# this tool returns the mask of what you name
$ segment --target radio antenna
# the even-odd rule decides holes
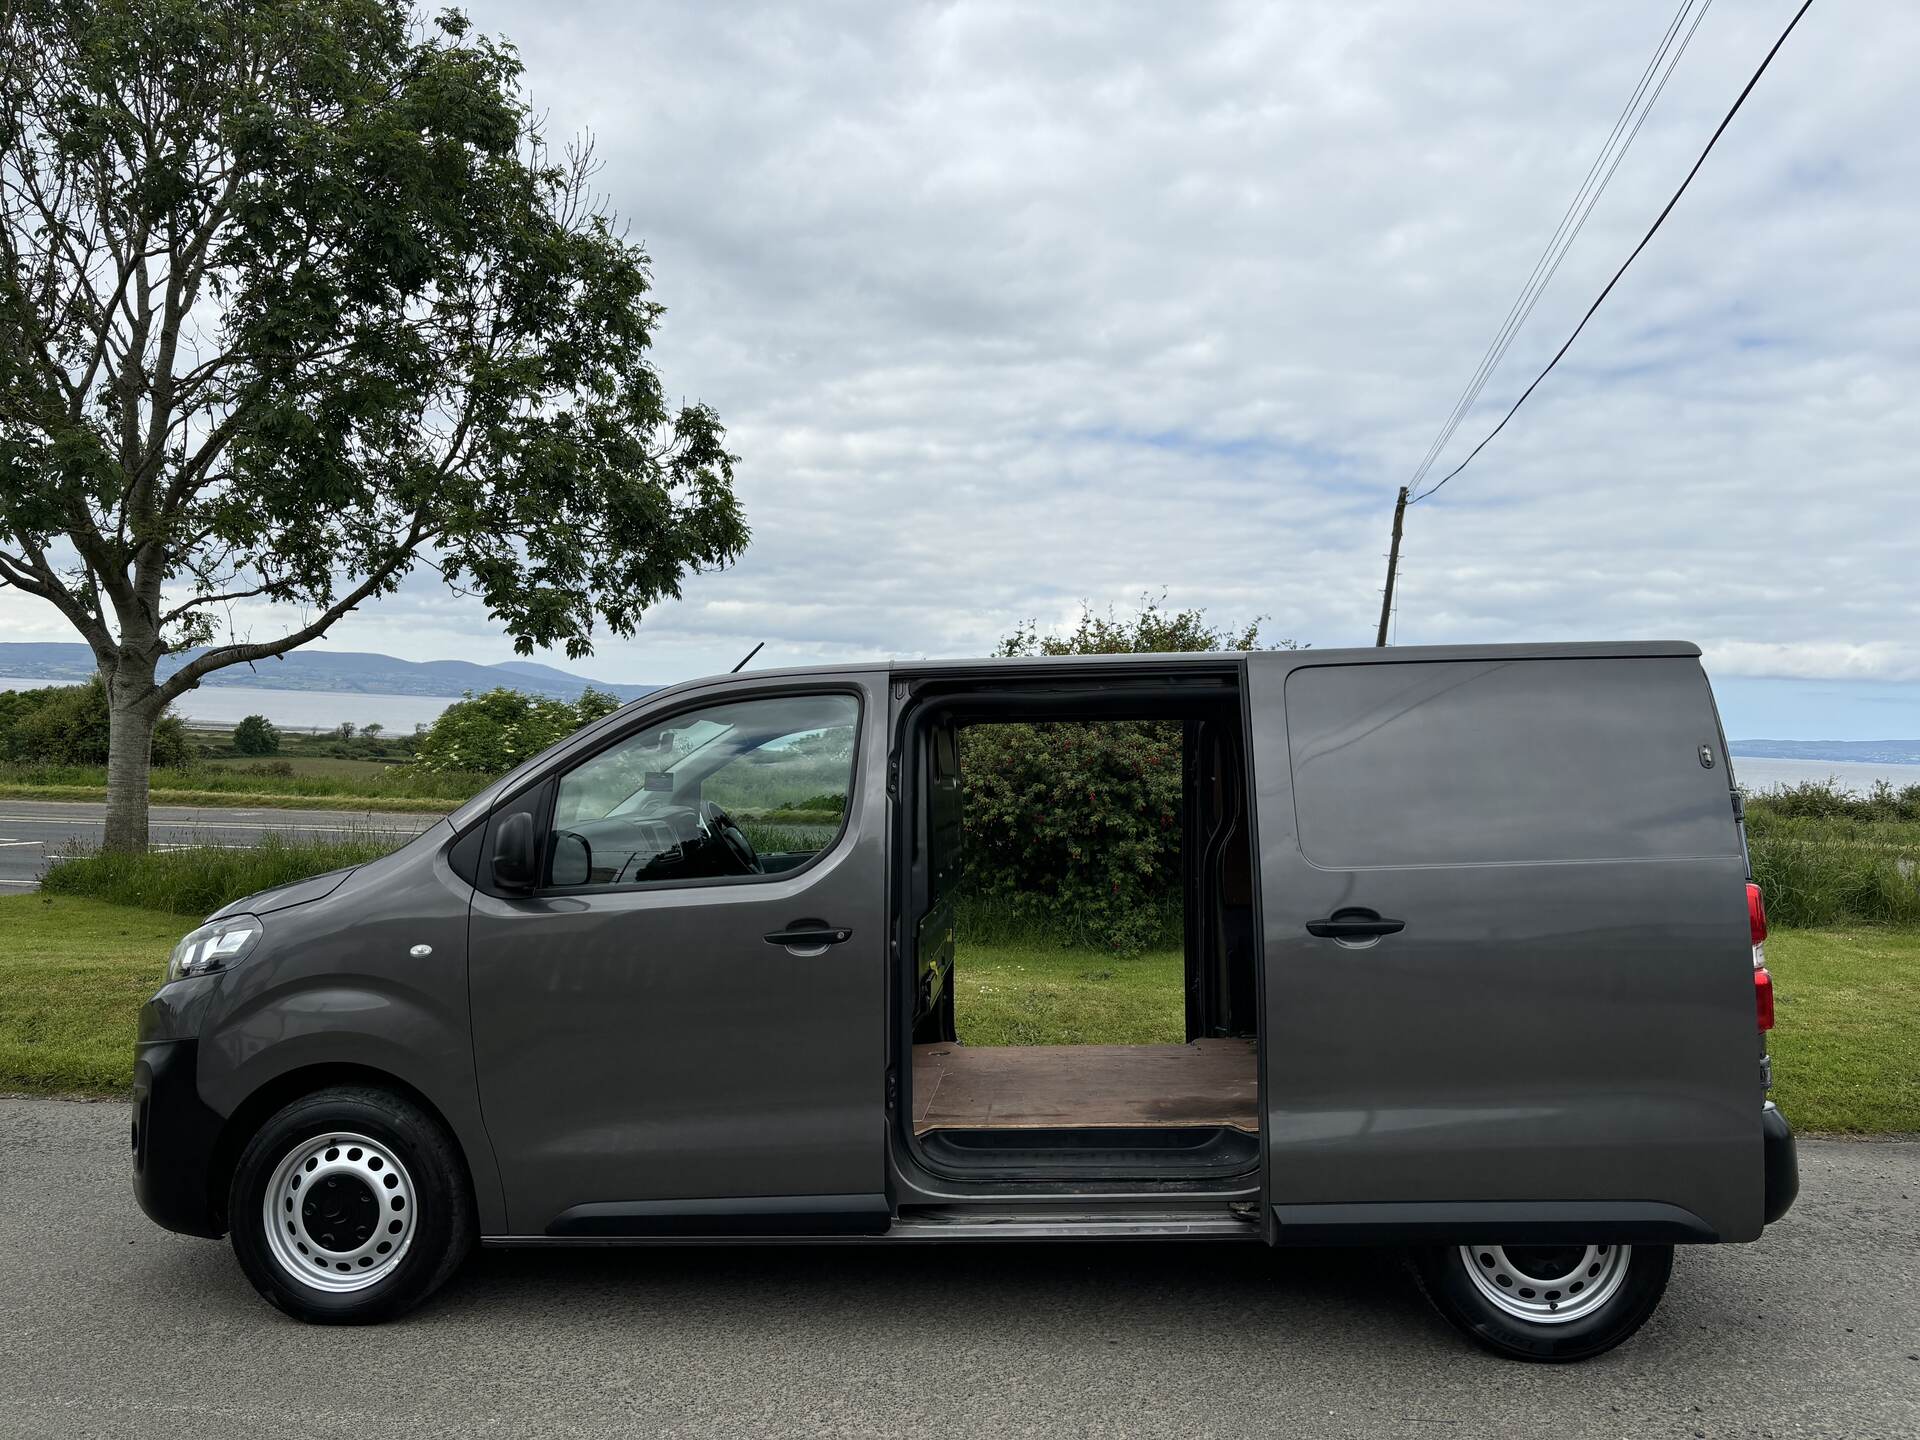
[[[756,644],[739,663],[735,665],[729,673],[739,673],[759,652],[764,647],[765,641]]]

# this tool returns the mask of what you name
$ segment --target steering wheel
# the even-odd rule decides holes
[[[710,834],[721,842],[730,859],[739,866],[742,874],[763,874],[759,858],[751,841],[736,821],[714,801],[701,800],[700,813]]]

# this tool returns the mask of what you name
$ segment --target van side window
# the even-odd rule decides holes
[[[1390,663],[1306,668],[1292,673],[1286,685],[1286,714],[1300,843],[1305,857],[1322,869],[1719,856],[1739,853],[1725,766],[1703,767],[1700,747],[1721,748],[1717,722],[1704,675],[1696,660],[1680,657]]]
[[[852,695],[834,693],[735,701],[681,713],[622,739],[564,775],[559,782],[546,852],[547,882],[553,888],[612,887],[775,874],[795,868],[829,845],[840,831],[849,800],[859,707]]]

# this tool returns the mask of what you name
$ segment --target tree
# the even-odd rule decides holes
[[[477,695],[469,690],[464,700],[447,708],[433,723],[417,744],[417,764],[425,771],[500,774],[547,749],[586,724],[610,714],[620,703],[615,697],[588,686],[576,702],[540,697],[502,687]]]
[[[280,732],[263,715],[254,714],[245,717],[236,725],[232,735],[233,747],[239,754],[253,756],[276,754],[280,747]]]
[[[704,404],[669,405],[648,351],[663,310],[652,298],[649,258],[590,193],[591,145],[550,149],[522,94],[519,57],[507,42],[473,35],[457,11],[425,26],[398,0],[9,0],[0,9],[0,582],[53,604],[91,646],[110,704],[108,847],[144,847],[150,737],[167,704],[216,669],[286,654],[427,564],[458,591],[477,595],[524,655],[554,645],[584,657],[600,628],[625,636],[690,573],[731,562],[748,541],[719,418]],[[300,614],[290,629],[261,636],[268,601]],[[185,652],[185,664],[158,679],[161,658]]]

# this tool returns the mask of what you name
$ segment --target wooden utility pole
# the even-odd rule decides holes
[[[1383,598],[1376,640],[1376,647],[1385,647],[1393,602],[1397,568],[1403,529],[1404,514],[1409,498],[1408,487],[1403,486],[1399,490],[1394,512],[1390,547]]]

